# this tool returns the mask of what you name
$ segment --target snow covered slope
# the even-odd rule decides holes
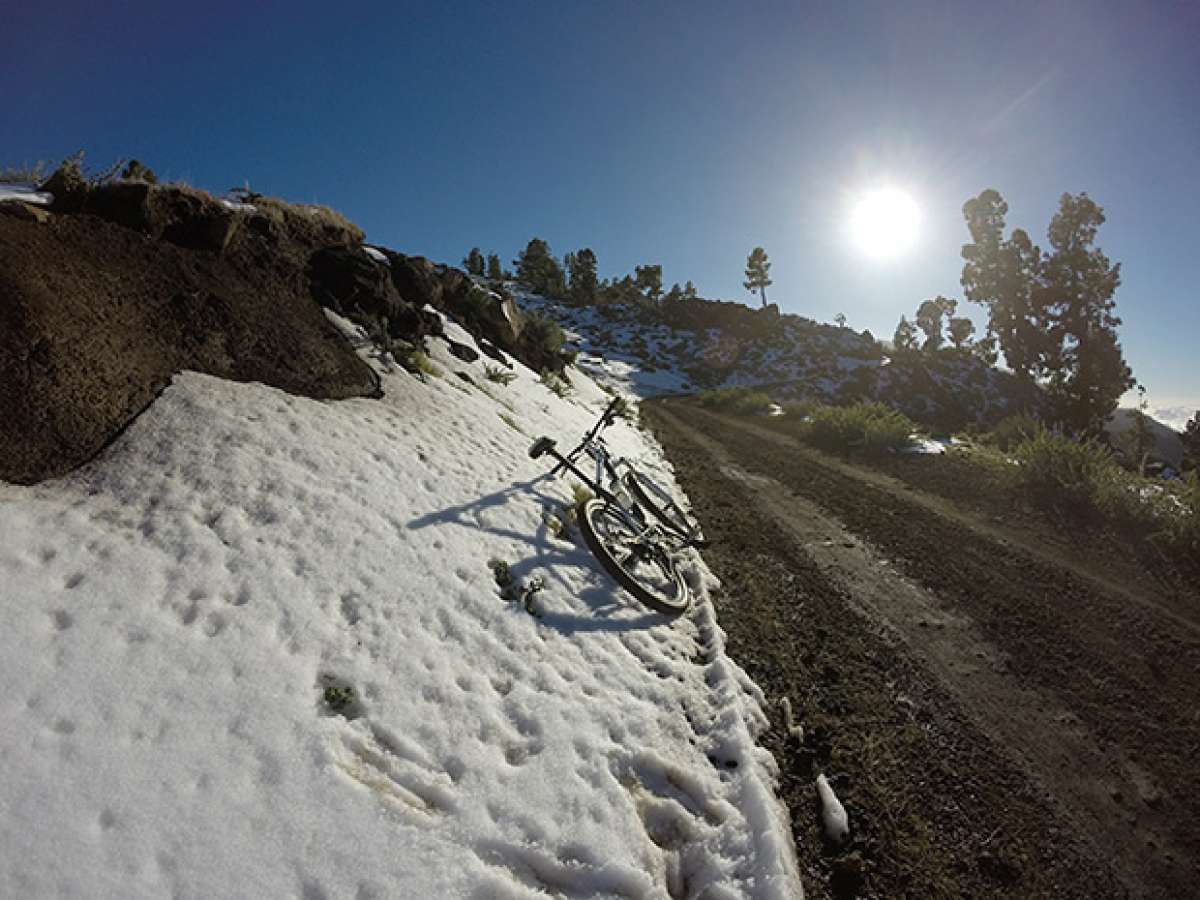
[[[525,451],[540,433],[569,441],[593,421],[607,397],[585,377],[561,400],[518,364],[510,386],[488,380],[483,362],[463,364],[436,341],[431,355],[442,374],[424,383],[399,369],[383,372],[384,400],[311,401],[268,388],[184,372],[102,457],[68,477],[29,488],[0,484],[0,722],[0,897],[151,897],[794,897],[800,893],[785,815],[772,793],[773,761],[753,740],[765,725],[760,692],[725,654],[709,595],[714,580],[697,557],[687,570],[702,599],[688,615],[672,622],[647,611],[615,587],[580,543],[556,537],[546,521],[572,494]],[[669,482],[671,470],[646,434],[618,423],[609,443]],[[503,599],[490,566],[505,560],[518,583],[538,589],[528,605]],[[451,337],[470,344],[467,333],[447,322]]]

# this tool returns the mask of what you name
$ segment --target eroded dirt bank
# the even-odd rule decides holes
[[[1195,695],[1200,669],[1200,631],[1186,608],[1165,608],[1146,585],[1090,576],[1078,559],[1056,559],[1051,543],[1032,533],[1010,536],[886,477],[821,455],[751,422],[723,417],[675,401],[645,405],[646,418],[664,444],[714,544],[705,554],[725,584],[723,618],[733,653],[771,696],[789,696],[806,731],[803,745],[774,736],[810,897],[831,894],[875,896],[1186,896],[1197,874],[1200,779],[1193,764],[1200,741]],[[852,818],[853,844],[836,851],[822,846],[811,780],[820,770],[832,775]]]

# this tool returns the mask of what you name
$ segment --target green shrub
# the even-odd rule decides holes
[[[514,372],[510,372],[500,367],[485,365],[485,375],[488,380],[492,382],[507,386],[515,380],[517,376]]]
[[[418,349],[414,349],[399,358],[400,365],[411,374],[415,375],[425,381],[427,376],[440,377],[441,373],[425,353]]]
[[[1006,417],[998,422],[994,428],[984,436],[984,441],[1006,451],[1010,451],[1025,440],[1038,434],[1042,426],[1037,421],[1027,414],[1015,414]]]
[[[871,453],[879,453],[888,450],[897,450],[909,445],[916,424],[903,414],[881,403],[860,402],[846,406],[817,405],[811,409],[808,421],[801,426],[800,435],[804,440],[822,449],[844,452],[854,449],[861,449]]]
[[[700,403],[705,407],[731,413],[737,415],[751,415],[763,412],[772,402],[770,397],[766,393],[745,387],[735,387],[731,388],[722,388],[705,391],[699,395]]]
[[[565,361],[562,356],[565,334],[557,322],[541,313],[534,312],[527,316],[521,331],[519,340],[522,360],[536,370],[561,371]]]
[[[540,379],[543,384],[557,396],[564,399],[570,394],[572,387],[570,383],[565,377],[550,370],[544,370],[541,374]]]
[[[1099,511],[1103,505],[1110,514],[1123,514],[1131,509],[1118,492],[1120,470],[1108,450],[1093,442],[1080,442],[1045,429],[1039,429],[1033,436],[1025,439],[1014,448],[1013,453],[1020,466],[1020,481],[1035,504],[1078,514]]]

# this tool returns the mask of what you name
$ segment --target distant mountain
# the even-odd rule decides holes
[[[1154,442],[1151,452],[1152,457],[1169,464],[1176,470],[1180,470],[1184,451],[1182,441],[1178,431],[1148,415],[1147,419]],[[1131,434],[1136,428],[1136,409],[1122,408],[1115,411],[1104,428],[1114,445],[1120,447],[1128,444]]]

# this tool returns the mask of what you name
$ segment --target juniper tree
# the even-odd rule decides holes
[[[747,279],[744,283],[744,287],[752,293],[759,290],[763,307],[767,305],[765,289],[773,283],[769,277],[770,262],[766,253],[762,247],[755,247],[748,256],[745,274]]]

